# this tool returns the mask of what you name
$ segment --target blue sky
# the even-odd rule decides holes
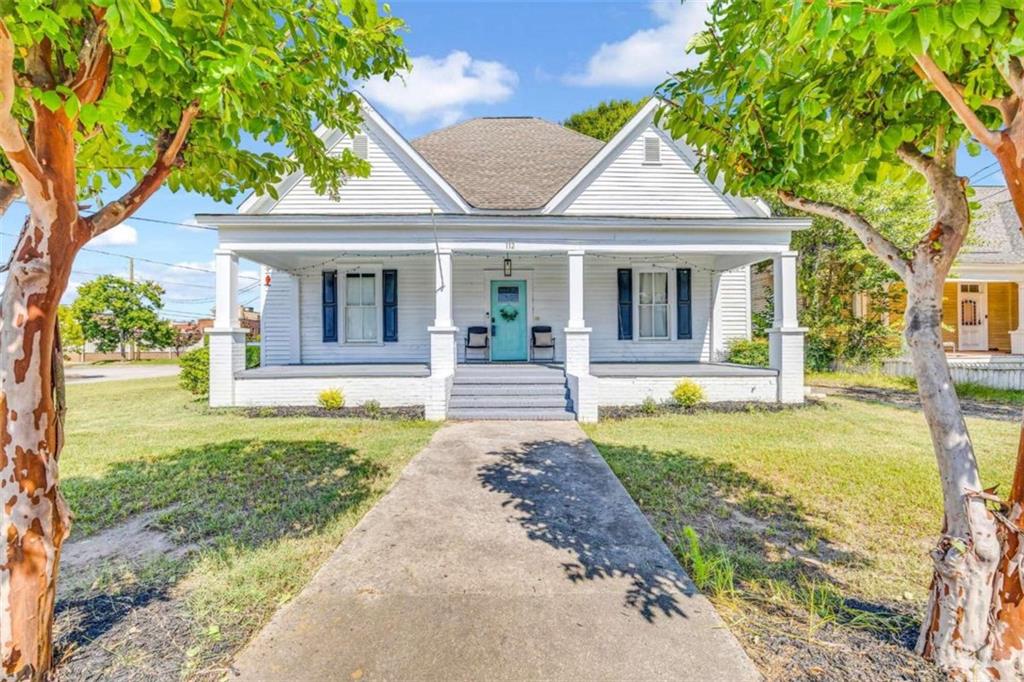
[[[404,83],[368,83],[364,93],[406,137],[412,138],[452,122],[482,115],[534,115],[558,122],[574,112],[608,98],[637,98],[646,95],[668,73],[688,65],[683,49],[690,35],[700,28],[705,10],[702,2],[648,1],[534,1],[487,0],[444,2],[432,0],[396,0],[391,3],[393,13],[408,22],[405,38],[415,67]],[[199,271],[211,268],[216,236],[213,232],[134,219],[89,246],[114,256],[88,251],[79,254],[66,302],[74,297],[74,287],[100,273],[127,274],[127,255],[136,256],[136,275],[162,282],[167,290],[165,305],[168,318],[183,319],[208,314],[213,302],[213,275]],[[139,213],[140,217],[186,224],[196,212],[231,212],[237,205],[220,204],[200,196],[162,190]],[[16,204],[0,221],[0,252],[6,258],[24,218],[24,209]],[[253,264],[243,264],[242,303],[254,302],[258,295]],[[992,164],[989,156],[963,159],[961,173],[972,174]],[[977,174],[982,183],[1002,184],[1002,176]],[[144,258],[185,267],[171,267],[140,260]]]

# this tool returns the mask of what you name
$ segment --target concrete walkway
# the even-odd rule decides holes
[[[66,383],[90,383],[176,376],[180,371],[180,366],[171,364],[155,364],[151,365],[141,364],[112,364],[90,365],[68,365],[65,369]]]
[[[755,668],[704,597],[700,595],[576,423],[477,422],[446,425],[408,466],[393,489],[365,516],[305,589],[272,619],[235,661],[235,677],[244,680],[725,680],[737,682],[759,678]]]

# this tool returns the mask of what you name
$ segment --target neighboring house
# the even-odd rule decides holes
[[[256,339],[260,337],[261,323],[261,313],[248,306],[239,306],[238,321],[239,325],[246,330],[248,339]],[[195,323],[200,331],[204,332],[214,326],[215,322],[214,318],[199,318]]]
[[[607,144],[538,118],[481,118],[459,123],[408,142],[368,104],[363,105],[364,131],[351,140],[324,128],[317,133],[335,153],[346,147],[372,163],[370,177],[350,179],[335,198],[318,195],[300,172],[279,185],[276,198],[252,195],[231,215],[199,215],[198,222],[218,227],[216,324],[211,330],[210,405],[315,404],[320,390],[340,387],[350,406],[374,399],[382,405],[424,405],[427,418],[597,418],[598,407],[667,399],[678,380],[688,377],[704,386],[708,400],[803,401],[803,332],[796,323],[795,253],[789,250],[791,232],[808,224],[804,219],[773,218],[763,204],[728,195],[696,172],[693,150],[673,140],[652,121],[660,102],[652,100]],[[774,258],[776,329],[772,333],[771,369],[720,364],[727,341],[750,334],[749,264]],[[263,266],[262,367],[245,371],[237,308],[239,257]]]

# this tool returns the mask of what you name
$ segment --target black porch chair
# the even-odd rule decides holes
[[[479,358],[484,361],[488,360],[489,338],[487,327],[481,326],[470,326],[467,331],[465,342],[465,361],[470,362],[470,351],[483,351],[483,358]]]
[[[550,357],[546,360],[554,362],[556,354],[556,341],[550,326],[533,326],[531,329],[531,360],[536,360],[536,350],[550,350]]]

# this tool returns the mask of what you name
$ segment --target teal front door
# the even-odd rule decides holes
[[[524,361],[528,359],[527,328],[526,282],[521,280],[496,280],[491,282],[491,361]]]

